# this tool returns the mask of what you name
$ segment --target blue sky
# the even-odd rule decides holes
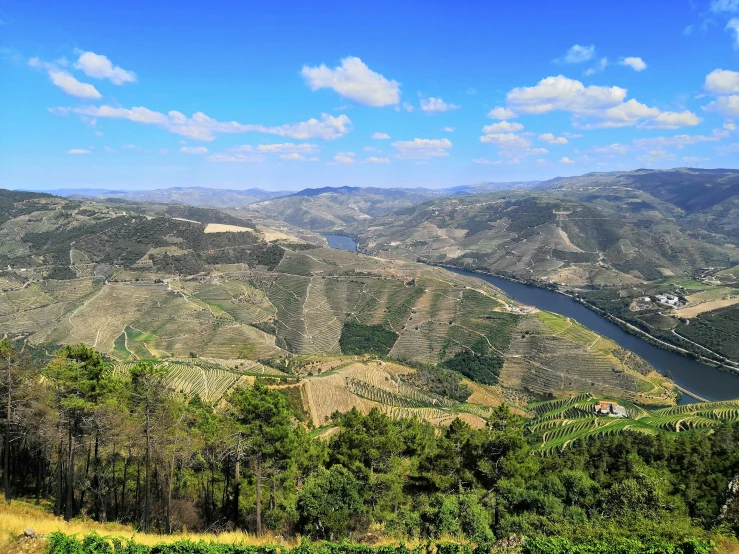
[[[739,0],[668,0],[604,2],[435,2],[218,2],[52,2],[0,0],[0,187],[38,189],[82,187],[139,189],[184,186],[285,190],[319,186],[410,186],[443,187],[485,181],[532,180],[597,171],[687,166],[739,167],[739,38]]]

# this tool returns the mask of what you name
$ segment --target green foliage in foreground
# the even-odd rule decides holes
[[[386,328],[382,325],[364,325],[357,322],[347,322],[344,325],[340,339],[340,346],[343,353],[349,355],[373,354],[384,356],[389,353],[398,337],[398,334]]]
[[[374,547],[349,542],[335,543],[303,543],[293,549],[275,546],[247,546],[201,542],[182,541],[150,547],[130,541],[103,537],[93,533],[81,539],[56,532],[49,536],[49,554],[435,554],[469,554],[495,551],[498,549],[474,548],[466,544],[452,543],[425,543],[411,550],[403,545]],[[690,539],[675,543],[654,539],[648,540],[624,539],[573,541],[565,538],[528,539],[518,551],[522,554],[707,554],[715,551],[715,545],[710,541],[699,539]]]

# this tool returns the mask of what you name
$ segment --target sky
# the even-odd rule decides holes
[[[0,0],[0,187],[45,190],[68,188],[140,189],[198,186],[241,189],[291,190],[318,186],[445,187],[492,181],[528,181],[600,171],[680,167],[739,168],[739,0],[539,1],[313,1],[185,2],[128,0],[124,2]]]

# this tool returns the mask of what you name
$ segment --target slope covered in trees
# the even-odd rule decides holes
[[[333,416],[334,433],[328,438],[313,437],[290,412],[280,391],[260,384],[235,390],[221,403],[212,406],[196,396],[184,401],[164,386],[162,371],[152,364],[140,361],[125,373],[113,372],[95,352],[81,345],[62,349],[47,365],[38,368],[4,345],[2,397],[12,399],[2,418],[4,483],[7,498],[24,497],[48,501],[54,511],[68,519],[82,513],[98,521],[119,521],[157,532],[235,528],[323,539],[363,538],[369,530],[400,539],[455,537],[488,549],[497,538],[518,535],[577,541],[625,538],[683,543],[687,538],[739,531],[734,498],[727,485],[739,471],[739,427],[733,423],[716,423],[714,432],[595,434],[547,456],[535,455],[539,435],[529,433],[526,422],[502,406],[493,411],[485,428],[474,429],[458,418],[441,431],[415,418],[394,420],[374,409],[364,416],[356,410]]]

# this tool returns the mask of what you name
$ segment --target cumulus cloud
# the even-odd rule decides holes
[[[372,138],[378,140],[387,140],[391,138],[389,134],[379,132],[375,132],[374,134],[373,132]]]
[[[382,164],[389,164],[390,160],[387,158],[379,157],[375,157],[373,156],[368,158],[364,161],[367,163]]]
[[[301,154],[297,152],[290,152],[292,153],[281,154],[279,157],[280,159],[290,161],[309,161],[306,157]]]
[[[455,131],[455,128],[453,127],[444,127],[442,130],[446,132],[451,133]]]
[[[453,146],[450,140],[445,138],[441,139],[424,139],[416,138],[411,141],[396,141],[391,144],[397,151],[397,158],[412,159],[434,158],[449,156],[449,150]]]
[[[540,135],[539,135],[538,139],[546,142],[549,144],[557,145],[568,144],[567,138],[563,136],[558,138],[551,133],[545,133]]]
[[[79,155],[90,154],[92,151],[89,149],[71,149],[67,151],[67,154],[74,155]]]
[[[702,108],[708,112],[715,112],[727,117],[739,117],[739,95],[733,95],[720,97]]]
[[[671,161],[675,159],[675,155],[662,149],[655,149],[651,150],[645,154],[637,156],[637,160],[646,163],[654,163],[666,161]]]
[[[246,163],[250,162],[254,163],[263,162],[267,159],[263,154],[256,152],[254,148],[250,145],[242,145],[229,148],[224,152],[213,154],[207,157],[206,160],[211,162],[234,163]]]
[[[512,110],[502,107],[494,107],[489,113],[488,111],[487,117],[493,119],[498,119],[503,120],[518,117]]]
[[[567,157],[562,157],[559,161],[559,163],[566,164],[571,164],[575,163],[573,160]]]
[[[451,110],[459,109],[460,106],[449,103],[447,103],[441,98],[430,97],[428,98],[424,98],[420,100],[420,106],[422,111],[429,112],[443,112]]]
[[[137,78],[134,72],[122,69],[120,66],[116,66],[105,56],[88,51],[81,53],[77,61],[74,65],[74,68],[80,70],[90,77],[101,79],[107,79],[115,85],[121,85],[136,82]]]
[[[536,86],[513,88],[507,95],[507,108],[514,114],[542,114],[554,111],[563,111],[571,113],[576,119],[575,126],[582,129],[607,128],[630,126],[640,123],[653,128],[672,128],[695,125],[701,122],[700,118],[690,112],[662,112],[658,108],[646,106],[633,99],[626,101],[627,89],[615,86],[586,86],[579,81],[560,76],[543,78]],[[589,122],[582,122],[586,119],[596,120]]]
[[[403,102],[402,104],[402,108],[406,111],[409,112],[413,112],[415,108],[411,104],[407,102]]]
[[[690,126],[695,126],[704,121],[699,117],[688,110],[681,112],[662,112],[648,121],[639,125],[640,128],[655,129],[675,129]]]
[[[480,142],[493,144],[502,148],[526,148],[531,146],[531,141],[514,133],[491,133],[480,137]]]
[[[67,71],[52,63],[42,61],[38,58],[31,58],[28,62],[29,66],[35,69],[46,71],[53,84],[69,95],[81,99],[100,99],[102,96],[93,85],[86,83],[82,83]]]
[[[199,147],[181,147],[180,150],[181,152],[189,154],[205,154],[209,153],[207,148],[202,146],[197,146]]]
[[[400,86],[397,81],[389,80],[380,74],[373,71],[358,57],[347,57],[341,60],[341,65],[333,69],[328,68],[325,64],[317,67],[303,66],[301,74],[308,86],[314,91],[325,88],[330,88],[342,96],[365,105],[376,107],[391,105],[397,105],[400,101]]]
[[[297,144],[291,143],[283,143],[281,144],[267,144],[259,145],[255,148],[258,152],[269,153],[289,154],[293,153],[312,154],[316,153],[319,149],[317,145],[308,143]]]
[[[591,152],[596,154],[613,155],[624,155],[627,151],[627,147],[621,144],[615,143],[610,145],[604,146],[597,146],[590,149]]]
[[[123,119],[142,124],[154,125],[179,135],[195,140],[212,141],[217,133],[233,133],[256,132],[292,138],[300,140],[314,139],[331,140],[338,138],[351,131],[352,123],[346,115],[342,114],[337,117],[327,114],[322,114],[321,120],[313,119],[304,122],[274,126],[268,126],[253,124],[242,124],[234,121],[228,122],[220,122],[199,111],[189,118],[180,112],[172,111],[165,114],[143,107],[121,108],[104,105],[70,108],[53,108],[51,112],[60,115],[73,114],[98,118]]]
[[[351,152],[340,152],[333,158],[334,162],[338,164],[351,164],[355,163],[355,153]]]
[[[730,31],[734,33],[735,48],[739,48],[739,18],[732,18],[726,25],[725,29]]]
[[[524,125],[516,122],[501,121],[501,122],[489,125],[483,127],[483,133],[490,134],[506,132],[516,132],[524,129]]]
[[[708,74],[705,81],[704,87],[706,91],[716,94],[732,94],[739,93],[739,72],[728,70],[716,69]]]
[[[583,63],[592,59],[595,55],[595,45],[583,46],[576,44],[569,49],[563,57],[556,60],[562,63],[573,64]]]
[[[593,66],[585,71],[584,74],[588,76],[601,72],[609,65],[608,59],[605,57],[603,57]]]
[[[663,136],[659,137],[634,139],[631,143],[637,148],[646,150],[653,149],[662,149],[666,147],[674,146],[680,149],[687,145],[709,142],[719,141],[720,137],[716,135],[711,136],[701,135],[692,135],[682,134],[668,137]]]
[[[635,71],[639,72],[644,70],[647,68],[647,64],[639,57],[625,57],[619,61],[619,65],[631,67]]]

